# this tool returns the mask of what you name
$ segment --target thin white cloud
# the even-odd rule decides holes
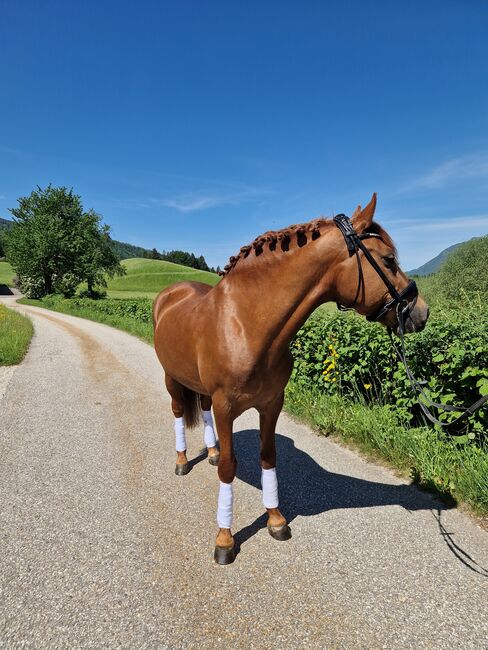
[[[202,196],[193,198],[189,197],[184,197],[172,199],[163,199],[158,202],[161,205],[165,207],[173,208],[182,213],[186,213],[203,210],[225,204],[236,203],[236,200],[228,196],[215,196]]]
[[[411,221],[407,226],[406,224],[405,229],[410,230],[445,231],[443,230],[465,230],[473,228],[486,228],[488,233],[488,214],[480,214],[482,215],[477,215],[458,217],[450,219],[448,218],[426,221],[417,220]]]
[[[415,178],[403,187],[401,191],[422,190],[432,190],[444,188],[448,185],[472,179],[488,178],[488,154],[476,154],[474,155],[467,155],[450,159],[438,165],[426,173]]]
[[[441,230],[468,230],[472,228],[485,229],[488,233],[488,214],[475,214],[462,217],[445,218],[431,219],[424,221],[420,219],[396,219],[391,221],[391,227],[397,226],[399,231],[414,230],[428,230],[432,231]]]
[[[153,199],[144,202],[141,206],[146,207],[150,207],[159,206],[174,209],[181,213],[187,213],[194,212],[225,205],[236,205],[254,199],[259,199],[271,194],[273,192],[259,188],[243,187],[239,189],[227,191],[197,191],[180,194],[172,197]]]

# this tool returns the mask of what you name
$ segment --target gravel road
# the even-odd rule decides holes
[[[287,542],[276,542],[266,533],[259,489],[257,414],[249,411],[235,423],[238,472],[235,489],[235,532],[240,551],[234,564],[223,568],[212,563],[218,483],[216,470],[205,461],[195,463],[187,477],[175,477],[172,416],[159,365],[151,347],[129,335],[103,325],[31,307],[17,307],[32,317],[36,332],[25,361],[12,372],[0,369],[5,384],[0,402],[0,647],[5,648],[435,648],[488,648],[488,534],[467,517],[401,481],[389,471],[368,462],[282,415],[278,423],[278,471],[283,512],[291,523],[293,538]],[[196,457],[202,446],[203,431],[190,433],[190,455]]]

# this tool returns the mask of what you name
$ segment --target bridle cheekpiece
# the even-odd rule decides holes
[[[332,219],[343,235],[350,256],[356,255],[358,267],[358,286],[355,298],[351,306],[347,307],[338,303],[338,308],[342,310],[353,308],[357,303],[361,290],[364,286],[364,277],[359,253],[360,249],[366,258],[385,284],[391,298],[383,303],[377,310],[367,316],[368,321],[379,321],[393,309],[397,312],[400,328],[410,315],[410,311],[415,305],[418,295],[418,289],[415,281],[410,280],[406,287],[400,291],[396,289],[377,262],[367,247],[363,244],[363,240],[371,238],[382,239],[379,234],[366,232],[360,234],[356,232],[350,219],[344,214],[339,214]]]

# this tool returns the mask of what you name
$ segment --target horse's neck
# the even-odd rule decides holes
[[[231,272],[228,279],[229,296],[238,305],[237,313],[243,332],[249,332],[254,340],[258,337],[264,349],[280,350],[288,345],[295,334],[318,305],[334,298],[332,290],[333,263],[337,255],[337,248],[334,244],[334,238],[328,230],[315,241],[310,241],[301,248],[295,248],[287,252],[278,251],[266,252],[266,260],[255,259],[253,265],[244,266]]]

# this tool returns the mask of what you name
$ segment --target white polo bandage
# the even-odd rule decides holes
[[[175,434],[176,450],[178,452],[185,452],[187,447],[186,444],[185,430],[184,417],[175,418],[174,425]]]
[[[224,528],[229,529],[232,527],[233,513],[233,484],[226,484],[221,481],[220,486],[218,500],[217,521],[219,528]]]
[[[262,468],[262,489],[263,505],[267,508],[278,508],[278,485],[276,472],[276,468],[266,469]]]
[[[204,423],[204,438],[205,444],[207,448],[214,447],[216,446],[216,438],[214,430],[213,420],[211,411],[202,410],[203,417]]]

